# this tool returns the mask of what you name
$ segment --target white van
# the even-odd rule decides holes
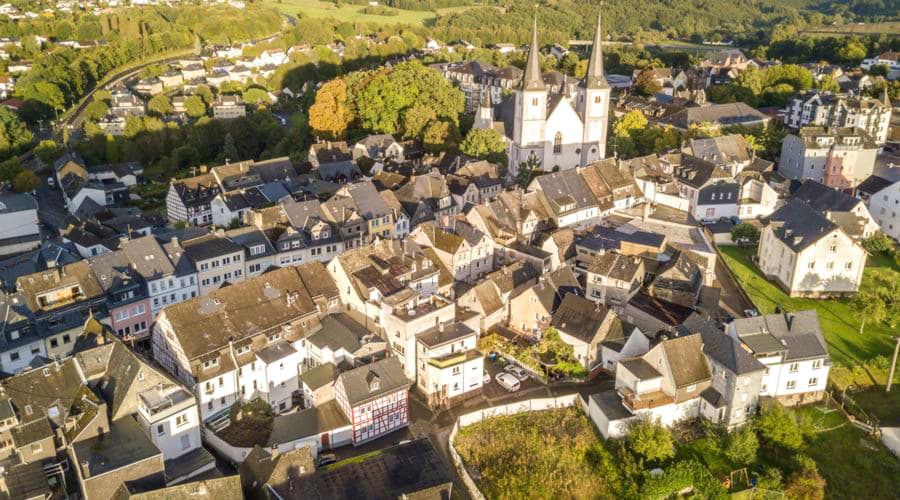
[[[501,372],[494,377],[498,384],[506,389],[510,392],[515,392],[519,390],[520,386],[520,381],[516,377],[509,373],[505,372]]]

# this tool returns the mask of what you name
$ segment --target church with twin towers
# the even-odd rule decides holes
[[[493,128],[504,136],[508,144],[509,170],[514,174],[521,163],[533,157],[545,172],[575,168],[605,158],[610,98],[610,88],[604,75],[601,42],[601,24],[599,14],[586,75],[577,85],[552,85],[547,83],[541,71],[536,18],[533,30],[524,74],[512,100],[507,98],[501,106],[493,106],[489,92],[485,92],[476,114],[475,128]]]

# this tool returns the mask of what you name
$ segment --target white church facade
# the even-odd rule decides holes
[[[573,95],[564,84],[556,93],[543,81],[540,65],[536,20],[533,30],[531,44],[522,81],[513,99],[503,104],[514,108],[498,110],[505,123],[497,123],[494,118],[497,111],[487,94],[476,115],[474,127],[501,130],[508,143],[509,171],[514,175],[518,166],[532,156],[544,171],[567,170],[605,158],[610,98],[610,88],[604,76],[602,56],[600,19],[598,15],[597,27],[586,76],[577,86]]]

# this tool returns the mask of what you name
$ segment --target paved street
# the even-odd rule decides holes
[[[36,198],[39,206],[38,215],[40,222],[54,230],[63,229],[68,226],[69,222],[72,218],[68,213],[65,207],[61,191],[50,187],[46,181],[46,177],[40,175],[40,182],[36,191]]]

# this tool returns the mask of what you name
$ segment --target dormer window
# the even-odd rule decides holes
[[[237,348],[236,349],[236,355],[241,355],[248,352],[250,350],[250,346],[242,346]]]
[[[278,332],[267,335],[267,342],[270,343],[276,342],[277,340],[281,339],[282,335],[280,332]]]
[[[219,363],[218,358],[214,358],[203,362],[203,368],[206,369],[217,367]]]

